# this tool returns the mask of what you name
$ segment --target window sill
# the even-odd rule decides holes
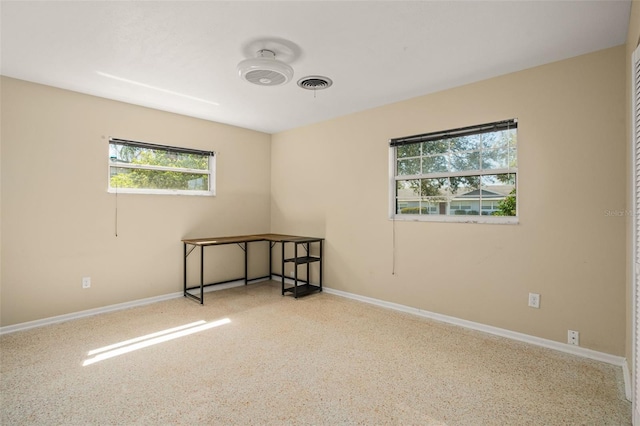
[[[519,218],[516,216],[456,216],[434,215],[408,215],[399,215],[391,216],[389,220],[402,221],[420,222],[463,223],[486,224],[519,224]]]
[[[108,193],[119,194],[135,194],[158,195],[176,195],[199,196],[215,196],[215,191],[175,190],[145,189],[119,188],[108,188]]]

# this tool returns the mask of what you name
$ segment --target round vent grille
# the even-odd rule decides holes
[[[257,85],[268,86],[275,86],[279,85],[284,84],[287,80],[286,76],[278,72],[273,70],[261,69],[255,69],[247,72],[243,77],[249,82]]]
[[[263,49],[257,52],[256,58],[248,59],[241,61],[238,65],[238,70],[240,77],[250,83],[262,86],[278,86],[287,83],[293,76],[293,69],[286,63],[276,60],[274,51]]]
[[[327,77],[319,76],[308,76],[302,78],[297,82],[298,86],[304,89],[311,90],[320,90],[328,88],[332,85],[332,80]]]

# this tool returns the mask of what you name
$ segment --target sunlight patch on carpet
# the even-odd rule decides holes
[[[203,320],[168,329],[131,339],[107,346],[89,351],[86,356],[93,357],[85,360],[82,365],[85,366],[137,350],[185,336],[216,327],[227,324],[231,322],[229,318],[226,318],[211,322],[207,322]]]

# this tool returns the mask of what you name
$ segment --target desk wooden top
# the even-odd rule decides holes
[[[315,242],[324,240],[324,238],[286,235],[280,234],[256,234],[252,235],[235,236],[219,237],[196,238],[188,239],[182,239],[183,243],[198,246],[223,245],[226,244],[241,243],[259,241],[284,242]]]

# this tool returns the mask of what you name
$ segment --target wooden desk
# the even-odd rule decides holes
[[[267,278],[271,279],[273,275],[281,276],[282,286],[282,296],[287,292],[291,292],[295,298],[317,291],[322,291],[322,276],[323,238],[286,235],[278,234],[255,234],[253,235],[185,239],[183,239],[184,251],[184,269],[183,284],[184,296],[198,301],[203,304],[204,287],[237,281],[243,278],[246,286],[249,282]],[[209,246],[236,244],[244,251],[244,277],[206,284],[204,282],[204,248]],[[269,276],[248,279],[248,251],[249,243],[260,241],[269,241]],[[200,285],[187,288],[187,258],[196,247],[200,247]],[[281,246],[282,253],[281,262],[281,274],[275,274],[272,270],[272,249],[278,242]],[[310,284],[309,263],[319,262],[319,285]],[[292,263],[294,268],[294,285],[290,287],[285,286],[285,263]],[[294,256],[289,258],[285,258],[285,246],[289,243],[294,245]],[[298,278],[298,266],[306,266],[306,281]],[[319,244],[319,255],[311,255],[311,244]],[[199,289],[199,297],[188,290]],[[299,251],[300,246],[304,252]]]

